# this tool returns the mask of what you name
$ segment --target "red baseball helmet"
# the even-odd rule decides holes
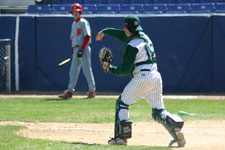
[[[74,3],[71,8],[71,13],[75,11],[81,12],[79,13],[82,14],[82,10],[83,12],[82,7],[80,4],[76,3]]]

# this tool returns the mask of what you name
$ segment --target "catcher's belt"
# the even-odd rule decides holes
[[[145,64],[149,64],[156,63],[156,59],[152,59],[154,60],[149,60],[136,63],[135,66],[139,66]]]
[[[139,71],[150,71],[150,69],[142,69]]]

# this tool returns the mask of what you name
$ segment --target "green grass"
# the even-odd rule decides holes
[[[96,123],[107,122],[114,122],[115,106],[116,99],[103,99],[105,98],[91,100],[85,99],[79,99],[61,100],[55,99],[33,98],[10,98],[8,99],[0,99],[0,121],[25,121],[54,122],[92,122]],[[185,120],[206,120],[225,119],[225,100],[195,100],[197,99],[189,100],[174,100],[165,100],[165,106],[167,110],[172,113],[176,113],[179,111],[184,111],[197,114],[199,115],[194,117],[190,116],[181,116]],[[141,100],[130,107],[130,116],[132,121],[139,122],[146,122],[152,120],[151,113],[151,109],[145,100]]]
[[[0,121],[19,121],[32,122],[36,121],[41,122],[80,122],[105,123],[114,122],[115,106],[116,99],[111,98],[107,99],[102,98],[90,100],[86,99],[74,99],[66,100],[39,98],[0,98]],[[15,135],[15,132],[24,127],[14,126],[0,126],[0,150],[18,150],[16,149],[43,150],[71,149],[100,150],[115,150],[119,149],[126,150],[130,149],[133,150],[147,150],[151,149],[156,150],[169,148],[164,147],[126,146],[93,145],[82,143],[78,143],[60,142],[44,140],[30,139]],[[189,100],[171,100],[165,100],[165,106],[168,111],[172,113],[176,113],[179,111],[184,111],[198,114],[198,116],[181,116],[185,120],[225,120],[225,100],[195,100],[197,99]],[[130,119],[134,122],[144,122],[153,121],[151,115],[151,109],[145,100],[141,100],[135,104],[130,106]]]

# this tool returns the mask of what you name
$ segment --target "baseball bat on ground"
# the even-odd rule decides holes
[[[71,58],[68,58],[62,61],[58,64],[58,67],[62,67],[71,62]]]
[[[197,114],[194,114],[183,111],[179,111],[178,114],[181,115],[186,115],[193,116],[197,116]]]

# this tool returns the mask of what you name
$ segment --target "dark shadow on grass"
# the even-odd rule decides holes
[[[162,150],[171,150],[171,148],[176,148],[180,149],[179,148],[175,146],[173,147],[169,147],[153,146],[141,146],[141,149],[140,146],[135,146],[131,145],[127,146],[123,145],[115,145],[101,144],[94,144],[79,142],[62,142],[64,143],[68,143],[76,145],[80,145],[93,146],[115,146],[115,147],[117,146],[119,150],[120,147],[125,147],[125,149],[129,149],[136,150],[140,149],[147,150],[151,150],[155,149]]]
[[[72,99],[57,98],[48,98],[42,101],[67,101]]]
[[[68,143],[76,145],[82,145],[95,146],[102,146],[104,144],[93,144],[80,142],[62,142],[64,143]]]
[[[47,98],[42,101],[65,101],[77,99],[90,100],[87,98],[66,98],[68,99],[64,98]]]

